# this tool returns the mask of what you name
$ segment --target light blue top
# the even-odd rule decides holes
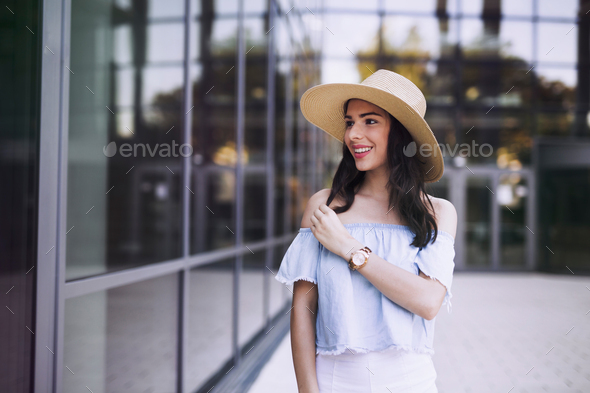
[[[336,355],[349,350],[354,353],[398,348],[416,352],[434,354],[433,345],[435,318],[429,321],[396,304],[384,295],[358,271],[351,270],[345,260],[324,247],[315,237],[309,228],[301,228],[285,254],[275,279],[289,285],[298,280],[310,281],[318,285],[318,308],[316,317],[316,353]],[[408,226],[378,223],[343,224],[352,236],[388,262],[417,275],[420,271],[442,283],[447,289],[443,304],[447,304],[447,311],[451,312],[451,288],[454,266],[454,238],[449,233],[439,230],[437,240],[423,248],[411,247],[414,235]]]

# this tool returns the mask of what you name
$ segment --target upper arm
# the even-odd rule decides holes
[[[315,314],[317,309],[318,293],[317,285],[305,280],[299,280],[294,283],[293,290],[293,304],[301,303],[300,302],[304,304]],[[301,223],[301,228],[310,228],[312,223],[310,219],[314,212],[321,204],[326,202],[330,193],[330,189],[322,189],[311,196],[304,211]]]
[[[457,214],[454,205],[450,202],[444,199],[430,197],[435,211],[435,217],[438,229],[448,233],[455,238],[457,225]],[[431,280],[424,272],[420,271],[418,275],[434,283],[435,290],[437,294],[433,314],[431,319],[435,317],[443,303],[446,292],[446,288],[439,280]]]

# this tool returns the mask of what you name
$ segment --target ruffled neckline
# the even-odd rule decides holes
[[[413,233],[410,228],[410,227],[406,225],[385,223],[374,223],[364,222],[362,223],[351,223],[343,224],[344,227],[349,228],[365,228],[367,227],[377,229],[386,229],[407,231],[408,232]],[[454,243],[454,237],[449,233],[445,231],[439,229],[437,234],[447,237]],[[311,228],[300,228],[298,232],[311,232]]]

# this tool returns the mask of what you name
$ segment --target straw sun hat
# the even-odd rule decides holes
[[[338,140],[343,143],[346,126],[344,119],[344,103],[350,99],[361,99],[378,106],[389,113],[403,124],[413,138],[416,146],[407,146],[403,153],[409,156],[418,155],[422,165],[427,183],[438,181],[442,176],[444,169],[444,165],[442,153],[434,135],[424,118],[426,107],[426,100],[419,88],[409,80],[401,75],[388,70],[380,69],[359,84],[351,83],[334,83],[319,85],[308,89],[301,98],[300,105],[302,112],[306,119]]]

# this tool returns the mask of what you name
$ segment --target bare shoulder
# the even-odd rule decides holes
[[[326,203],[328,198],[330,194],[330,189],[326,188],[319,191],[312,195],[308,201],[305,209],[303,215],[301,225],[302,228],[310,228],[312,223],[310,219],[314,211],[319,208],[322,203]]]
[[[437,223],[438,229],[448,233],[454,237],[456,236],[457,220],[457,213],[455,208],[453,204],[449,201],[445,199],[435,197],[428,195],[429,198],[432,203],[435,213],[435,218]]]

